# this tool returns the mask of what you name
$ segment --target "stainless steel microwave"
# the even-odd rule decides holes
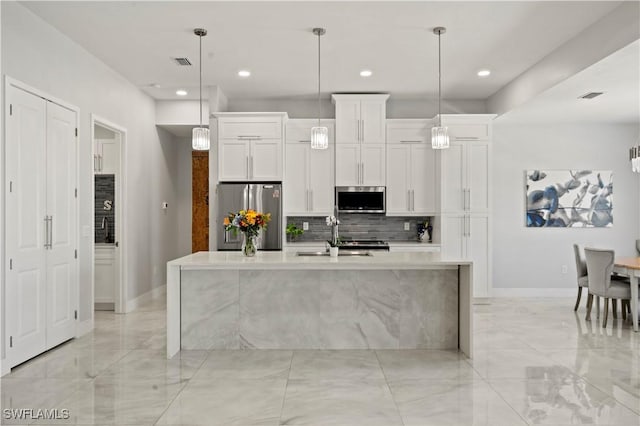
[[[385,187],[383,186],[378,187],[358,186],[340,186],[335,188],[335,200],[338,208],[338,212],[345,213],[385,213],[386,206]]]

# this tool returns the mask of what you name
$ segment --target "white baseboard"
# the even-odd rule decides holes
[[[537,297],[552,298],[559,298],[576,297],[577,293],[577,288],[494,288],[492,290],[492,297],[497,298],[533,298]]]
[[[76,330],[76,338],[80,337],[92,331],[94,327],[94,323],[92,319],[87,319],[89,320],[82,321],[78,323]]]
[[[131,312],[136,309],[143,304],[166,294],[166,284],[161,286],[153,288],[153,289],[131,300],[127,301],[126,306],[125,313]]]

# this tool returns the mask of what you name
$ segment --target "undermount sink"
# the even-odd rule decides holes
[[[342,250],[338,252],[338,256],[372,256],[370,252],[366,251],[356,251]],[[316,252],[297,252],[296,255],[299,256],[324,256],[328,257],[330,255],[329,252],[318,251]]]

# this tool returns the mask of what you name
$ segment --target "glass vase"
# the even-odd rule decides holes
[[[242,251],[244,255],[248,257],[252,257],[255,256],[256,252],[255,236],[251,236],[246,234],[244,236],[244,240],[242,246]]]

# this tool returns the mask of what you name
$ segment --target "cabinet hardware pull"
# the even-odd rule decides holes
[[[421,143],[424,141],[418,140],[401,140],[400,143],[405,143],[410,144]]]
[[[309,143],[312,141],[308,140],[300,140],[297,142],[304,143]]]
[[[364,119],[362,119],[361,122],[362,131],[361,132],[361,141],[364,142]]]
[[[473,136],[454,136],[454,139],[457,140],[479,140],[479,137]]]
[[[52,249],[53,231],[53,216],[49,216],[49,249]]]
[[[364,162],[362,162],[361,165],[362,172],[361,173],[361,184],[364,184]]]
[[[48,216],[45,216],[44,220],[45,224],[45,230],[44,228],[45,235],[44,248],[47,249],[48,247],[49,227]]]
[[[310,206],[309,210],[312,211],[313,211],[313,190],[309,190],[310,196],[309,195]]]
[[[361,140],[360,131],[360,121],[358,118],[357,123],[357,140],[359,141]]]
[[[236,137],[239,139],[257,139],[255,140],[261,139],[261,136],[247,135],[240,135]]]

